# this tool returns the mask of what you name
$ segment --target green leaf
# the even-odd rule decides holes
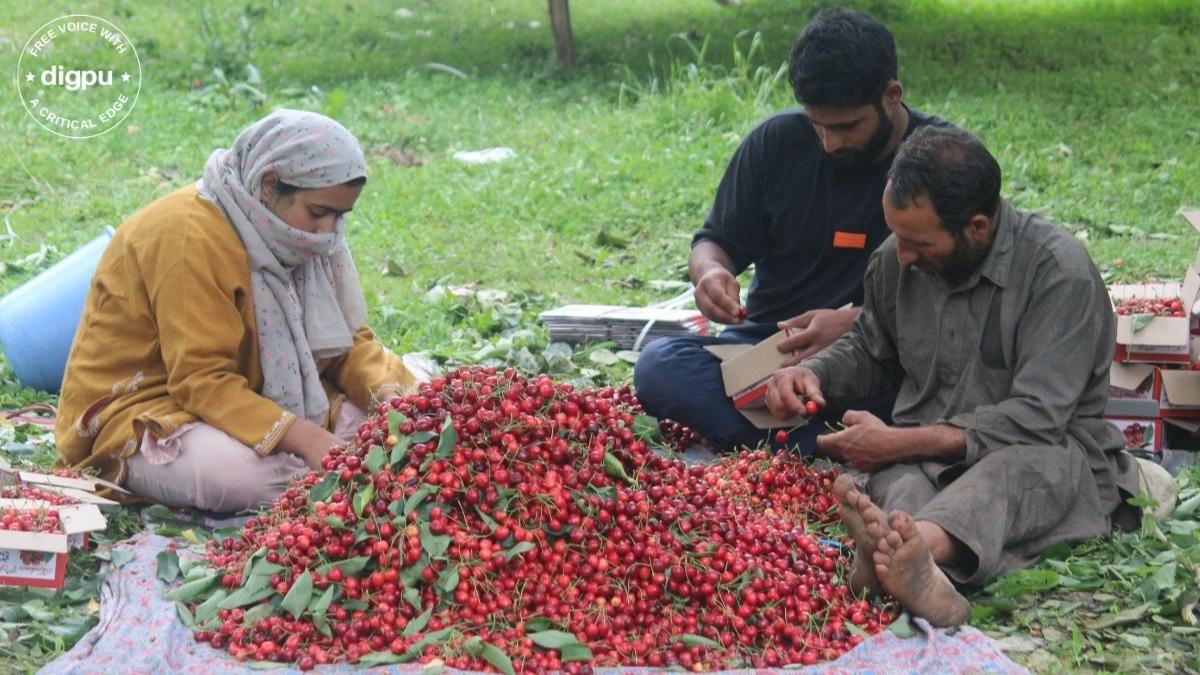
[[[1200,508],[1200,491],[1183,501],[1177,506],[1172,515],[1173,518],[1182,518],[1190,516]]]
[[[534,549],[535,547],[532,542],[519,542],[511,547],[502,551],[501,555],[506,559],[504,560],[509,561],[514,557]]]
[[[1151,314],[1135,314],[1130,316],[1130,324],[1132,332],[1136,334],[1139,332],[1151,323],[1155,317]]]
[[[282,602],[282,608],[292,614],[293,618],[299,618],[310,602],[313,590],[312,576],[310,571],[306,569],[293,583]]]
[[[232,609],[245,606],[257,602],[269,597],[275,593],[274,589],[270,587],[269,580],[264,577],[255,576],[251,579],[262,579],[264,584],[257,588],[253,588],[249,586],[244,586],[228,596],[220,604],[220,609]]]
[[[573,645],[566,645],[560,651],[560,660],[564,662],[588,662],[592,660],[593,654],[588,646],[581,643]]]
[[[489,643],[485,643],[479,656],[505,675],[516,675],[511,660],[507,654],[499,648]]]
[[[526,620],[526,630],[529,631],[539,632],[547,630],[552,626],[557,625],[548,618],[541,616],[536,616]]]
[[[318,484],[314,486],[310,492],[309,499],[310,504],[314,504],[318,502],[327,502],[336,489],[339,481],[339,475],[335,472],[328,472],[325,476]]]
[[[1175,583],[1178,566],[1175,562],[1170,562],[1158,568],[1153,577],[1154,583],[1160,591],[1174,587]]]
[[[193,615],[184,602],[180,601],[175,601],[176,612],[184,625],[193,631],[197,629],[197,625]]]
[[[635,417],[632,425],[632,429],[636,437],[641,440],[648,442],[660,441],[662,437],[660,424],[658,419],[652,416],[643,414]]]
[[[1151,643],[1150,639],[1144,636],[1126,633],[1122,633],[1121,637],[1124,641],[1135,648],[1144,649],[1150,647]]]
[[[195,609],[195,619],[197,623],[203,623],[215,616],[219,610],[219,605],[228,594],[224,589],[219,588]]]
[[[288,665],[280,662],[264,660],[256,660],[258,661],[244,662],[242,665],[247,668],[255,670],[273,670],[282,669]]]
[[[110,555],[110,563],[113,568],[119,568],[123,566],[133,559],[134,554],[133,551],[126,547],[119,547],[111,550]]]
[[[600,347],[591,351],[589,355],[589,360],[594,363],[604,366],[610,366],[619,363],[620,359],[612,351],[602,347]]]
[[[483,643],[481,637],[475,636],[468,639],[462,646],[463,650],[471,657],[479,657],[483,648]]]
[[[383,446],[374,446],[368,453],[362,465],[372,474],[378,474],[387,460]]]
[[[565,631],[557,630],[544,630],[537,632],[528,634],[529,639],[540,647],[558,650],[568,645],[577,644],[581,644],[577,637],[573,634]]]
[[[399,437],[400,433],[399,428],[405,422],[409,421],[407,417],[395,410],[392,410],[387,413],[387,424],[389,435],[394,435]]]
[[[420,540],[422,548],[431,559],[438,559],[444,554],[453,540],[452,537],[444,535],[433,535],[430,530],[428,524],[422,523],[420,529]]]
[[[418,431],[410,437],[414,443],[423,443],[433,439],[439,435],[431,431]]]
[[[460,580],[460,575],[457,566],[452,565],[445,568],[439,576],[436,583],[438,588],[445,594],[449,594],[453,592],[458,585]]]
[[[476,512],[483,522],[488,526],[489,530],[494,531],[498,527],[498,523],[492,518],[487,514],[475,507]]]
[[[167,593],[164,597],[169,600],[175,600],[183,602],[188,602],[199,597],[205,593],[216,584],[219,576],[215,573],[211,573],[193,581],[185,583],[179,587]]]
[[[276,609],[275,605],[269,602],[263,602],[244,612],[243,621],[247,627],[251,627],[276,613]]]
[[[604,456],[603,463],[606,473],[611,477],[620,479],[629,484],[635,484],[635,482],[628,474],[621,460],[611,453],[606,451]]]
[[[994,595],[1013,597],[1020,597],[1027,594],[1042,592],[1058,587],[1061,582],[1059,574],[1051,570],[1039,569],[1026,569],[1003,576],[986,587],[987,592]]]
[[[893,634],[902,639],[906,639],[911,638],[914,634],[907,617],[902,615],[902,616],[896,619],[888,628]]]
[[[439,488],[428,483],[424,483],[415,493],[405,500],[401,516],[406,517],[425,499],[432,494],[436,493]]]
[[[438,457],[445,458],[450,457],[458,440],[457,433],[453,426],[453,416],[447,416],[441,431],[438,448],[434,454]]]
[[[318,597],[309,605],[308,609],[314,616],[324,614],[333,601],[337,587],[334,585],[329,585],[322,594]]]
[[[844,621],[844,627],[847,632],[853,635],[856,635],[865,640],[871,636],[864,630],[855,624],[849,621]]]
[[[157,570],[156,574],[157,578],[166,583],[172,583],[178,576],[180,571],[178,555],[174,551],[164,550],[157,555]]]
[[[422,555],[416,563],[400,571],[400,578],[404,587],[416,587],[421,579],[421,575],[424,569],[428,567],[430,562],[426,555]]]
[[[607,228],[602,228],[595,236],[595,242],[597,246],[608,248],[626,248],[630,243],[629,239],[610,233]]]
[[[346,530],[350,529],[340,517],[331,515],[326,517],[326,523],[332,527],[339,530]]]
[[[254,562],[251,568],[250,574],[265,577],[282,572],[286,568],[277,564],[271,563],[264,558],[260,558]]]
[[[400,654],[394,654],[389,651],[382,651],[380,652],[372,652],[360,657],[359,661],[359,665],[363,667],[371,667],[379,665],[387,665],[402,664],[412,660],[416,655],[412,654],[408,651]]]
[[[401,438],[397,444],[392,448],[389,460],[392,467],[398,467],[405,461],[408,455],[412,442],[410,437],[405,436]]]
[[[265,558],[266,552],[265,547],[261,547],[251,554],[243,568],[241,579],[241,585],[246,585],[252,573],[252,569],[255,563],[259,560]]]
[[[692,634],[680,634],[672,637],[670,641],[679,642],[690,647],[695,646],[699,646],[711,649],[720,649],[720,644],[709,638],[703,636]]]
[[[374,483],[367,483],[363,489],[356,494],[353,500],[353,507],[356,514],[361,517],[364,510],[371,502],[374,496]]]
[[[429,607],[422,614],[415,618],[406,625],[402,633],[402,637],[410,637],[424,630],[428,623],[433,613],[433,607]]]
[[[326,575],[335,567],[340,569],[345,575],[350,576],[356,575],[364,569],[370,562],[372,558],[365,556],[356,557],[327,563],[317,568],[317,574]]]
[[[416,610],[421,610],[422,608],[420,596],[420,592],[415,588],[409,587],[404,590],[403,595],[404,599]]]
[[[1088,629],[1094,630],[1132,623],[1136,623],[1142,619],[1153,605],[1150,601],[1136,607],[1105,615],[1098,618],[1085,624]]]

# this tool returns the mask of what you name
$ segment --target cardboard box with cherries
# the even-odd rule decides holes
[[[61,591],[66,581],[67,559],[70,549],[87,545],[88,533],[105,529],[107,522],[102,510],[115,507],[117,503],[96,495],[97,482],[89,479],[15,470],[0,467],[0,585],[42,587]]]

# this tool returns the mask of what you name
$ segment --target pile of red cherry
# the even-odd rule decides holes
[[[360,427],[355,444],[331,451],[322,468],[288,490],[238,535],[209,544],[206,576],[193,575],[173,596],[181,600],[198,638],[241,659],[295,662],[301,669],[342,661],[364,665],[435,661],[463,669],[582,672],[600,666],[645,666],[694,670],[778,667],[833,659],[890,624],[894,611],[853,596],[847,585],[847,545],[825,533],[836,518],[831,487],[835,474],[792,455],[750,451],[701,467],[652,452],[649,443],[664,429],[678,442],[691,432],[643,416],[629,387],[580,390],[548,378],[477,367],[459,369],[387,404]]]

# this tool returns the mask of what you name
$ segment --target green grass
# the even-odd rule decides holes
[[[825,2],[750,0],[735,8],[707,0],[648,2],[633,0],[575,1],[571,7],[581,63],[571,73],[554,68],[545,5],[541,0],[411,0],[412,18],[397,15],[397,3],[279,2],[166,3],[127,1],[0,5],[0,71],[11,73],[28,34],[56,15],[85,11],[110,19],[131,36],[143,60],[144,85],[137,106],[123,126],[101,138],[66,142],[34,125],[12,90],[0,99],[0,215],[19,238],[0,245],[0,262],[12,263],[51,245],[50,263],[158,196],[197,179],[208,154],[275,105],[302,107],[332,114],[358,135],[369,155],[370,179],[348,230],[378,332],[396,350],[429,350],[445,360],[497,359],[599,381],[627,381],[628,364],[602,365],[581,349],[572,366],[546,359],[536,312],[560,302],[650,303],[674,294],[653,281],[683,281],[690,233],[702,222],[725,163],[740,139],[759,119],[794,102],[778,71],[798,30]],[[1081,234],[1103,270],[1115,280],[1181,277],[1200,239],[1175,212],[1200,202],[1200,8],[1192,0],[964,0],[850,1],[886,21],[896,35],[907,102],[975,131],[991,148],[1005,172],[1005,192],[1018,207],[1038,210]],[[504,145],[516,149],[517,159],[497,165],[467,167],[449,158],[454,151]],[[428,289],[449,285],[496,289],[509,295],[426,300]],[[44,399],[0,374],[0,407]],[[57,651],[53,641],[44,649],[10,654],[12,668],[30,669]],[[1039,669],[1106,667],[1089,660],[1057,651]],[[41,267],[0,270],[0,295],[32,277]],[[247,65],[261,73],[262,104],[234,91],[237,82],[252,81]],[[628,243],[624,247],[597,244],[601,231]],[[1093,559],[1122,560],[1115,549],[1087,553]],[[427,66],[432,62],[462,70],[465,80]],[[1026,626],[1022,614],[999,614],[1008,626]],[[395,163],[401,152],[419,159],[416,167]],[[1119,641],[1110,647],[1136,653],[1137,646]]]

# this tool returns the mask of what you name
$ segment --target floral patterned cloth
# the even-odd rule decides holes
[[[99,623],[75,647],[39,671],[40,675],[78,675],[94,673],[119,673],[134,675],[235,673],[247,675],[264,672],[247,668],[224,652],[197,641],[177,617],[174,603],[162,598],[167,587],[156,578],[156,556],[170,540],[144,532],[119,546],[133,552],[133,558],[119,569],[111,570],[102,585]],[[1003,654],[994,641],[969,626],[953,632],[935,630],[921,620],[917,620],[913,638],[901,639],[888,630],[872,637],[834,662],[808,667],[803,672],[823,675],[903,673],[1027,673]],[[385,673],[409,673],[422,671],[419,665],[375,667],[368,672]],[[362,671],[348,665],[318,667],[313,673],[339,674]],[[608,675],[657,672],[646,668],[604,668],[597,671]],[[296,668],[281,668],[268,672],[301,675]]]
[[[323,423],[330,405],[321,383],[315,360],[340,355],[351,348],[355,331],[364,324],[367,309],[354,264],[347,247],[340,216],[334,232],[327,234],[310,233],[288,225],[267,208],[260,197],[263,175],[274,171],[281,182],[301,188],[331,187],[366,176],[365,160],[357,139],[336,121],[316,113],[281,109],[243,130],[231,148],[214,151],[207,161],[203,179],[196,184],[201,195],[218,205],[239,234],[248,255],[264,382],[261,394],[288,410],[317,424]]]

